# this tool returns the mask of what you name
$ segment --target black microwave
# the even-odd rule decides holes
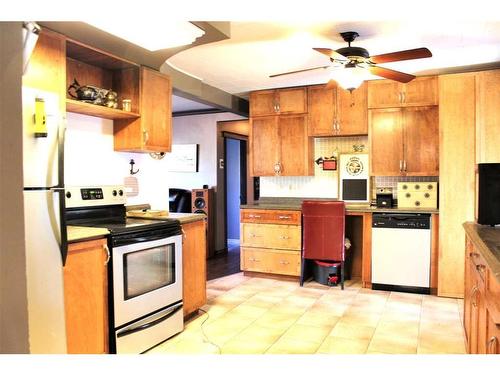
[[[477,220],[478,224],[489,225],[493,226],[499,224],[500,224],[500,163],[483,163],[478,165],[478,173],[479,177],[478,190],[478,218]]]

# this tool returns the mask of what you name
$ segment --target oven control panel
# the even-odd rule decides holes
[[[124,186],[118,185],[108,185],[110,186],[78,187],[66,187],[65,192],[66,208],[84,207],[108,205],[126,204],[126,195]]]

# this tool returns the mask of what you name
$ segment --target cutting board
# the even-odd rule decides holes
[[[139,217],[148,218],[154,218],[167,217],[169,213],[165,210],[149,210],[145,211],[141,210],[132,210],[127,212],[127,216]]]

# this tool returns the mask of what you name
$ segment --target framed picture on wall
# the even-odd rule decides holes
[[[167,153],[166,155],[168,166],[168,171],[173,172],[198,172],[199,144],[173,144],[171,153]]]

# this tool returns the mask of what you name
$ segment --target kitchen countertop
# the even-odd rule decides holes
[[[296,210],[300,212],[302,200],[307,200],[330,201],[334,199],[309,198],[261,198],[260,200],[252,203],[241,205],[240,208],[245,209],[262,209],[291,210]],[[430,213],[432,214],[439,213],[439,209],[425,208],[379,208],[365,204],[347,204],[346,207],[347,212],[389,212],[422,213]]]
[[[467,222],[463,224],[465,231],[474,245],[476,249],[480,252],[491,271],[491,274],[495,277],[497,282],[500,283],[500,227],[492,227],[478,224],[471,222]]]
[[[69,243],[95,239],[104,237],[108,235],[109,231],[104,228],[85,227],[75,226],[67,226],[67,235]]]

